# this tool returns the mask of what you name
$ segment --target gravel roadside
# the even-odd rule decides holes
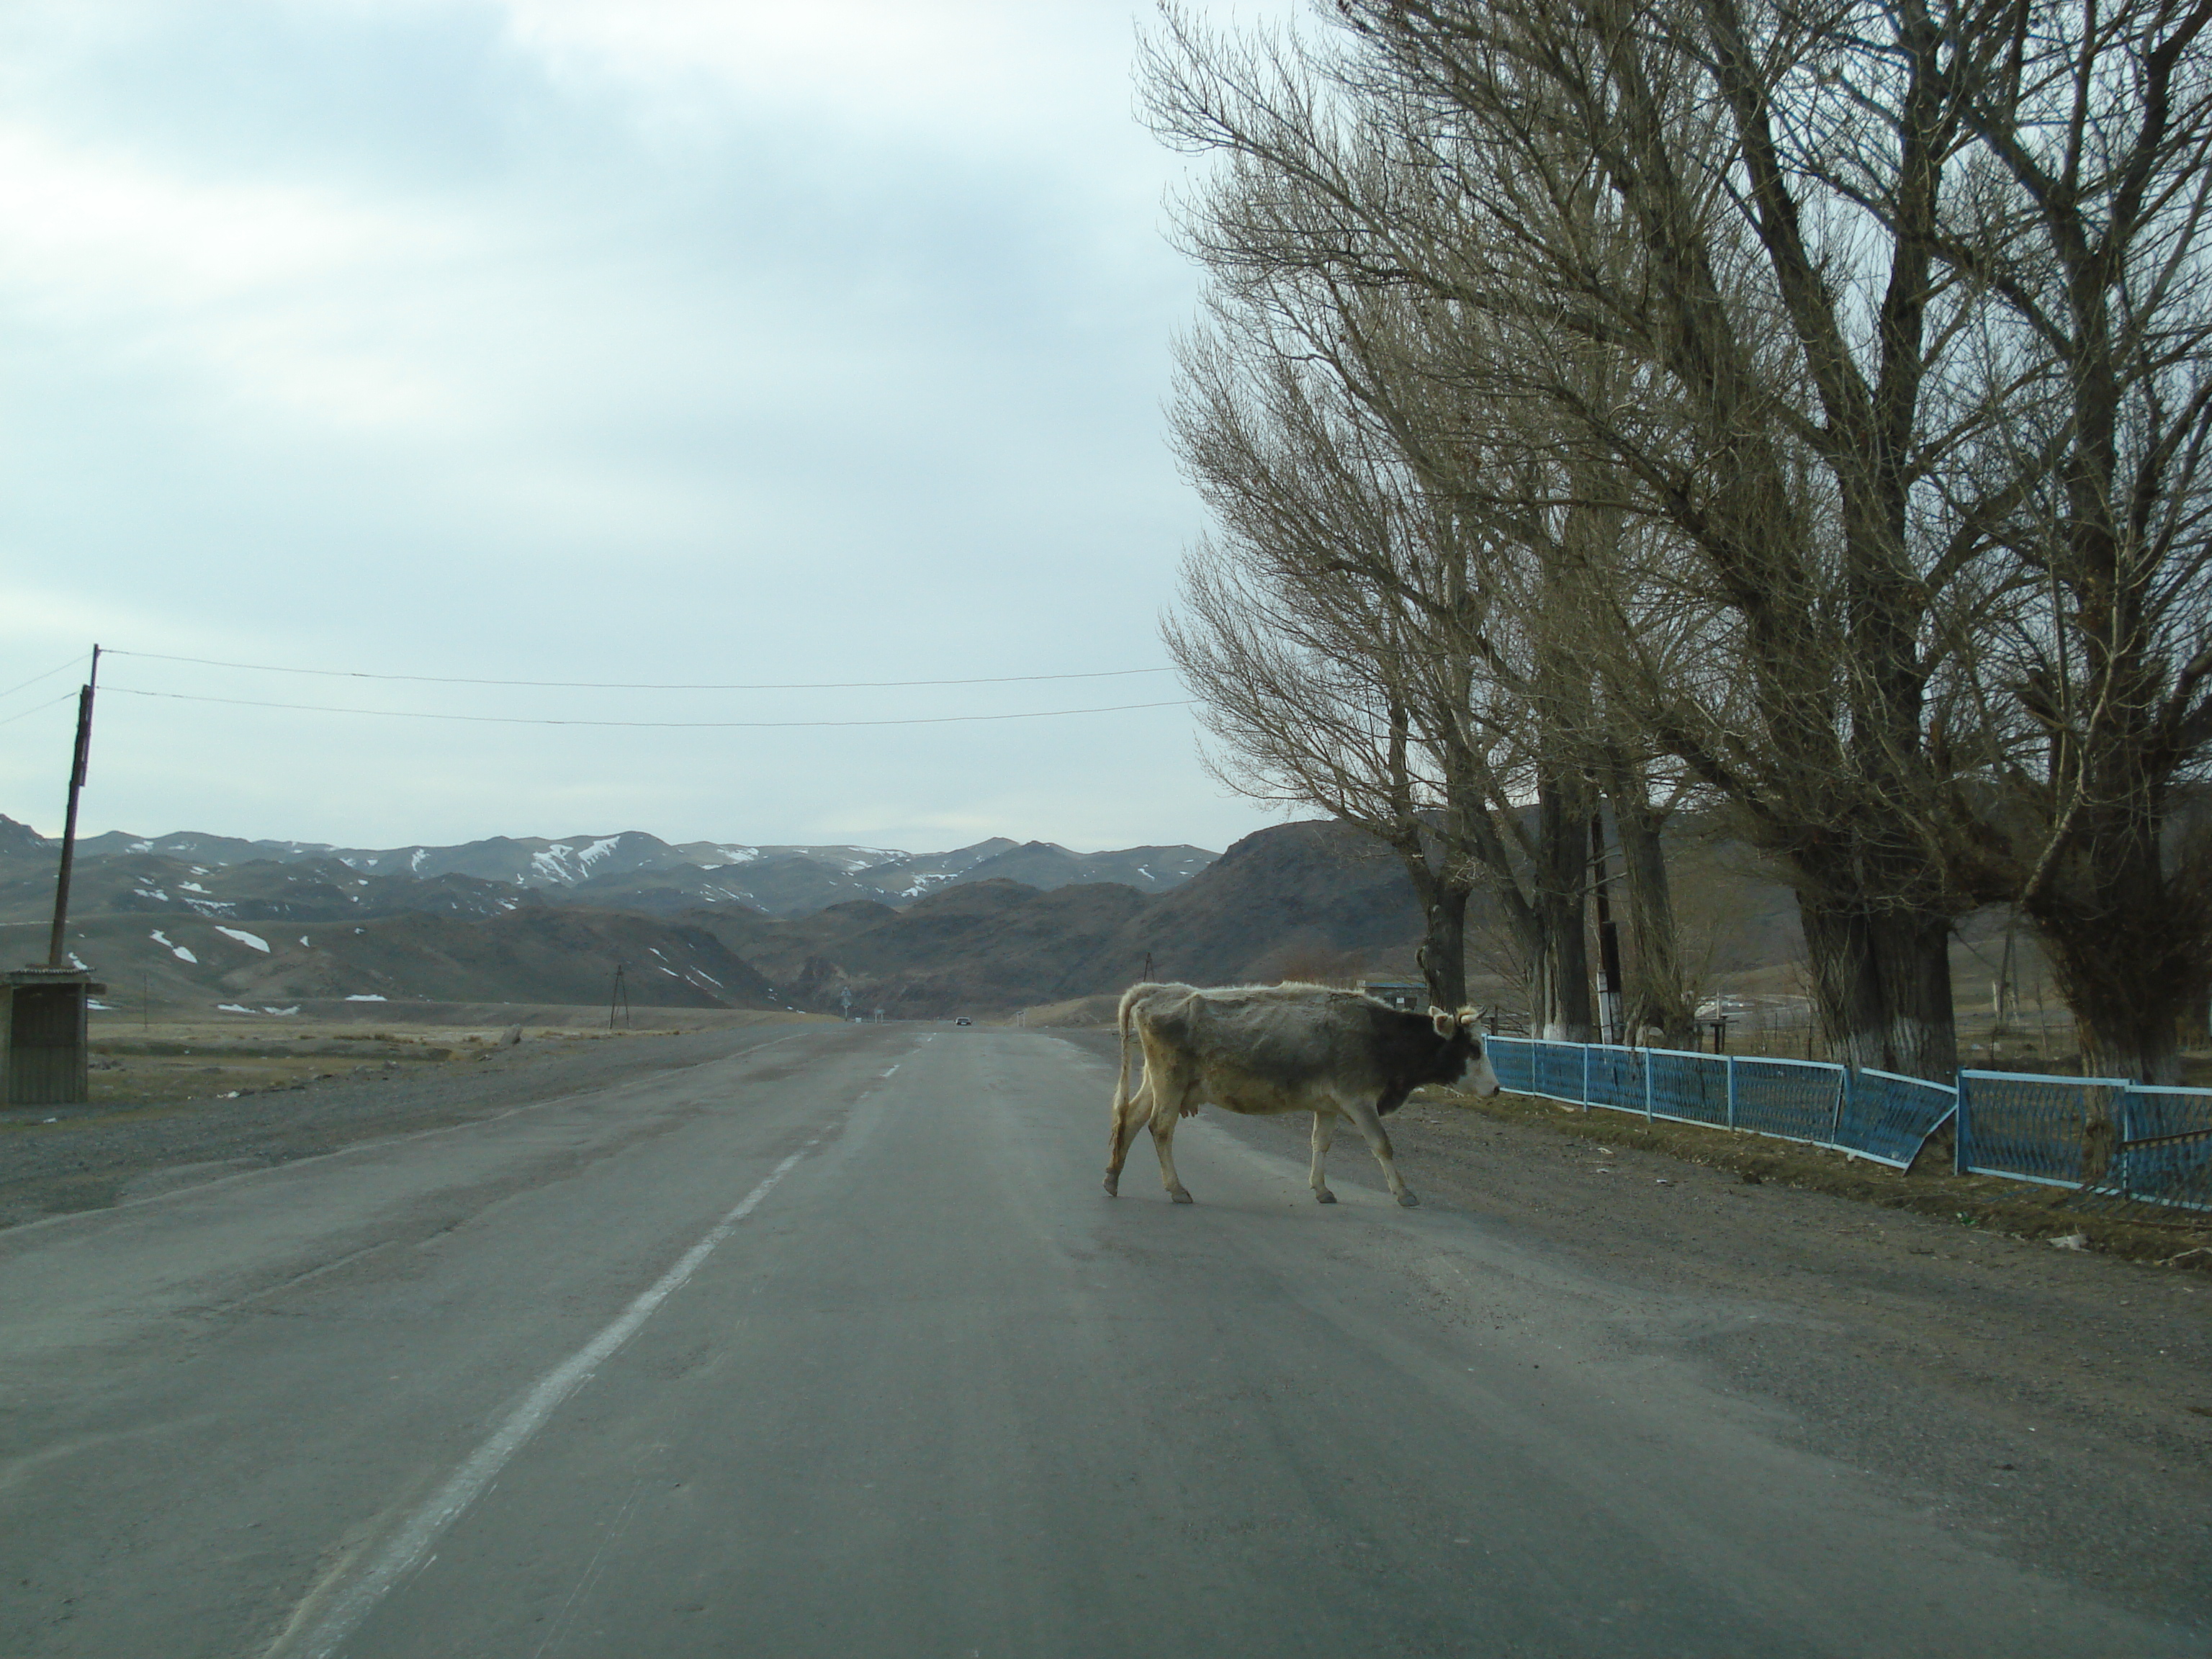
[[[611,1085],[649,1072],[699,1065],[787,1036],[810,1025],[780,1024],[666,1035],[644,1034],[592,1042],[531,1041],[470,1060],[332,1079],[223,1098],[173,1099],[107,1106],[0,1111],[0,1227],[131,1201],[233,1174],[330,1152],[359,1142],[473,1121],[527,1104]]]
[[[1662,1344],[1700,1365],[1716,1388],[1779,1410],[1776,1431],[1791,1442],[1875,1475],[1898,1494],[2053,1574],[2127,1604],[2199,1621],[2212,1651],[2212,1277],[2006,1235],[1976,1211],[1937,1216],[1793,1184],[1781,1149],[1744,1148],[1773,1175],[1692,1161],[1688,1140],[1671,1152],[1632,1145],[1637,1121],[1501,1097],[1498,1114],[1419,1097],[1389,1121],[1400,1168],[1415,1191],[1561,1251],[1613,1281],[1733,1307],[1758,1317]],[[1304,1159],[1310,1117],[1241,1118],[1208,1109],[1205,1118],[1242,1139]],[[1332,1184],[1382,1182],[1357,1135],[1339,1134],[1330,1158]],[[1122,1180],[1123,1201],[1157,1201],[1156,1170],[1141,1141]],[[1113,1065],[1112,1031],[1063,1030],[1054,1033]],[[1099,1096],[1098,1136],[1103,1170],[1109,1085]]]

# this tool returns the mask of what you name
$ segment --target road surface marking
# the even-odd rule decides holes
[[[295,1653],[302,1659],[328,1659],[388,1592],[421,1562],[434,1541],[491,1483],[505,1463],[522,1447],[555,1409],[641,1327],[663,1302],[690,1278],[720,1243],[819,1141],[820,1136],[782,1161],[659,1279],[581,1348],[542,1377],[519,1407],[425,1504],[407,1520],[367,1571],[338,1596],[307,1637],[295,1647],[282,1635],[268,1653]]]
[[[895,1065],[881,1075],[884,1079],[888,1079],[899,1069],[899,1066]]]

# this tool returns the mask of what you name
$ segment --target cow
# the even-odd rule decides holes
[[[1422,1085],[1471,1082],[1478,1096],[1493,1097],[1500,1086],[1486,1057],[1472,1008],[1453,1014],[1432,1006],[1425,1015],[1395,1010],[1362,994],[1304,983],[1203,988],[1184,984],[1146,981],[1129,988],[1120,1003],[1121,1066],[1114,1098],[1105,1191],[1115,1196],[1127,1154],[1140,1127],[1151,1127],[1165,1189],[1176,1204],[1194,1201],[1176,1172],[1171,1144],[1177,1121],[1207,1102],[1249,1115],[1310,1110],[1314,1116],[1310,1183],[1318,1203],[1336,1201],[1323,1176],[1325,1157],[1340,1118],[1348,1118],[1364,1136],[1401,1206],[1419,1204],[1395,1167],[1390,1143],[1380,1121]],[[1131,1093],[1129,1050],[1133,1034],[1143,1048],[1144,1082]]]

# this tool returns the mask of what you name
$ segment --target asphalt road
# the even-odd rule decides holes
[[[1169,1206],[1141,1142],[1115,1201],[1099,1191],[1109,1072],[1093,1053],[1040,1032],[815,1026],[723,1058],[460,1125],[0,1233],[0,1655],[33,1656],[2142,1656],[2205,1652],[2202,1638],[2022,1567],[1855,1469],[1800,1449],[1780,1412],[1715,1390],[1688,1353],[1700,1337],[1762,1315],[1741,1303],[1624,1288],[1499,1221],[1438,1202],[1398,1209],[1355,1137],[1332,1157],[1337,1206],[1315,1206],[1290,1146],[1195,1120],[1176,1141],[1194,1206]]]

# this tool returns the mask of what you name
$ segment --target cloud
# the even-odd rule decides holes
[[[180,655],[414,673],[619,680],[910,678],[1132,666],[1160,661],[1154,618],[1198,514],[1159,438],[1168,336],[1190,312],[1194,280],[1158,237],[1158,192],[1176,167],[1127,117],[1131,8],[1110,4],[775,5],[489,0],[120,0],[98,8],[27,3],[0,22],[0,652],[31,673],[90,640]],[[725,736],[453,726],[125,699],[105,703],[93,820],[150,832],[179,825],[362,843],[630,824],[683,838],[917,842],[969,823],[1073,844],[1220,838],[1253,815],[1203,777],[1179,711],[1001,726]],[[1013,710],[1139,699],[981,691],[647,700],[388,684],[363,706],[698,719]],[[115,684],[274,702],[330,702],[287,679],[118,660]],[[52,793],[46,715],[0,727],[0,793],[33,803]]]

